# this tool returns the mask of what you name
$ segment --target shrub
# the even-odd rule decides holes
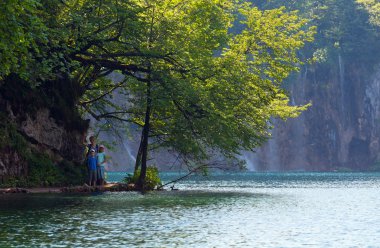
[[[24,177],[11,177],[9,178],[5,178],[1,184],[0,183],[0,187],[27,187],[31,186],[27,179]]]
[[[16,128],[13,124],[6,122],[4,123],[0,123],[0,149],[7,147],[9,147],[14,150],[21,153],[22,154],[24,154],[27,147],[27,142],[24,137],[20,134],[18,133]],[[3,118],[3,115],[0,115],[0,118]]]
[[[63,181],[63,185],[79,185],[83,184],[86,180],[87,170],[85,165],[73,164],[75,163],[65,160],[63,160],[59,165],[60,173],[64,176]]]
[[[148,166],[147,168],[147,172],[145,180],[144,190],[153,190],[162,185],[161,180],[159,176],[158,168],[154,166]],[[141,170],[139,169],[132,175],[133,174],[129,174],[124,178],[124,182],[128,183],[132,183],[136,184],[140,175]]]
[[[86,167],[81,165],[75,164],[66,160],[64,160],[57,165],[50,160],[46,155],[37,153],[28,156],[27,160],[28,164],[28,169],[29,171],[27,177],[10,177],[4,178],[0,182],[0,187],[29,187],[52,186],[61,186],[80,185],[84,183],[86,179]]]
[[[32,154],[28,159],[29,171],[28,176],[28,180],[32,186],[50,186],[62,184],[64,180],[64,177],[58,166],[55,165],[46,155],[40,154]]]
[[[85,166],[78,165],[71,162],[65,160],[61,161],[58,165],[52,162],[46,155],[40,154],[33,154],[28,158],[29,170],[27,180],[31,186],[56,186],[79,185],[85,183],[86,170]]]

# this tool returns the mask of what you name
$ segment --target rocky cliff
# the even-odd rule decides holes
[[[329,171],[349,169],[356,170],[365,170],[374,169],[380,158],[380,65],[371,61],[360,61],[350,60],[337,53],[332,63],[325,63],[302,66],[301,72],[289,79],[286,86],[291,98],[291,104],[300,105],[311,102],[312,106],[296,119],[290,119],[285,122],[280,120],[274,120],[275,127],[272,131],[272,138],[262,147],[258,149],[256,153],[244,152],[242,158],[246,160],[249,170],[285,171],[290,170],[323,171]],[[132,140],[125,139],[124,146],[118,148],[116,154],[112,154],[116,170],[133,167],[133,156],[136,152],[138,139]],[[130,161],[125,163],[126,155]],[[118,161],[123,161],[117,168]]]
[[[83,160],[83,139],[88,126],[87,122],[82,120],[76,111],[71,99],[73,89],[70,85],[70,80],[62,79],[58,82],[49,82],[55,84],[57,92],[46,92],[50,85],[43,85],[36,87],[31,87],[25,83],[20,83],[20,78],[10,77],[0,85],[0,184],[10,180],[19,181],[33,174],[35,178],[26,182],[49,184],[59,179],[63,183],[64,171],[73,169],[68,167],[79,166]],[[39,183],[39,179],[45,180]]]
[[[258,170],[324,170],[328,171],[349,168],[355,170],[363,170],[374,169],[380,158],[380,68],[373,64],[353,60],[349,61],[339,54],[335,57],[336,64],[309,65],[304,66],[299,74],[290,80],[288,89],[292,97],[292,104],[304,104],[312,101],[312,106],[298,118],[284,122],[276,120],[272,138],[266,145],[258,150],[256,154],[245,154],[250,168]]]

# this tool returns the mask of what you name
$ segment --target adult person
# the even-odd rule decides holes
[[[86,157],[88,157],[92,148],[93,149],[95,150],[95,154],[97,154],[99,151],[99,147],[97,143],[96,144],[96,140],[95,136],[90,136],[89,141],[90,139],[90,144],[87,145],[88,151],[86,155]]]
[[[85,147],[85,163],[84,163],[87,169],[88,178],[92,178],[91,175],[92,172],[89,165],[89,159],[91,156],[92,150],[94,150],[94,155],[96,160],[96,155],[98,151],[98,145],[96,144],[96,140],[95,136],[90,136],[89,140],[91,144],[87,144]],[[96,164],[95,165],[95,175],[97,175]],[[95,185],[97,181],[95,178],[95,182],[94,185]],[[91,183],[91,180],[90,181]]]

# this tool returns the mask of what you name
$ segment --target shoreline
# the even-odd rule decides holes
[[[19,193],[22,194],[55,193],[80,193],[103,192],[121,192],[134,191],[138,191],[135,185],[136,184],[114,183],[109,183],[103,186],[90,186],[86,185],[78,186],[54,187],[40,187],[28,188],[18,187],[0,188],[0,194],[15,194]]]

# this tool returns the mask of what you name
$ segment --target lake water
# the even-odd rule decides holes
[[[235,247],[380,247],[380,173],[234,173],[232,174],[218,174],[206,178],[195,176],[175,185],[180,191],[156,192],[144,195],[129,192],[82,195],[51,194],[45,195],[0,195],[0,247]],[[176,173],[167,173],[162,175],[165,182],[178,176]],[[111,173],[110,178],[118,182],[125,173]]]

